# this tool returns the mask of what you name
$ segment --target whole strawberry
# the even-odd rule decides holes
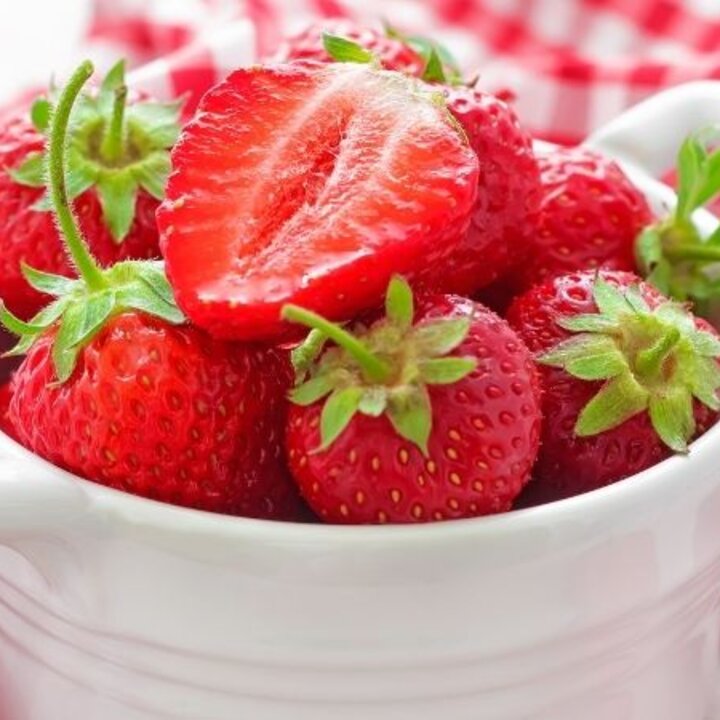
[[[198,115],[185,129],[172,154],[173,170],[158,218],[167,270],[181,308],[192,322],[216,336],[247,341],[279,341],[295,330],[279,317],[284,303],[300,304],[338,321],[378,307],[392,275],[401,272],[414,281],[443,278],[452,284],[453,274],[436,270],[448,266],[469,223],[477,191],[478,160],[446,109],[418,80],[359,64],[297,64],[254,67],[237,71],[205,96]]]
[[[294,389],[288,424],[287,447],[290,468],[307,501],[322,519],[337,523],[411,523],[477,516],[508,510],[527,481],[537,453],[540,428],[540,400],[537,373],[528,350],[504,321],[477,303],[456,296],[440,295],[425,296],[414,310],[411,290],[405,281],[395,277],[389,286],[386,303],[387,316],[366,327],[357,323],[351,332],[298,307],[286,307],[284,317],[316,328],[295,356],[302,382]]]
[[[282,440],[272,420],[282,423],[285,416],[271,417],[283,407],[288,378],[276,373],[281,360],[273,351],[215,341],[193,327],[169,325],[166,321],[136,312],[127,312],[112,317],[84,348],[68,381],[55,386],[56,369],[51,356],[58,337],[50,332],[36,341],[15,376],[10,414],[21,443],[52,463],[108,486],[165,502],[223,513],[269,517],[286,516],[290,486],[278,457]],[[272,497],[275,486],[280,486],[277,499]]]
[[[713,320],[717,326],[720,315],[720,283],[717,278],[720,267],[720,231],[716,230],[710,237],[704,237],[695,221],[694,214],[696,210],[717,200],[720,195],[720,175],[716,169],[720,160],[720,149],[717,145],[718,129],[714,125],[687,136],[677,154],[677,203],[668,213],[644,229],[636,241],[636,255],[639,271],[650,282],[664,293],[678,300],[692,302],[695,313]]]
[[[259,517],[292,517],[302,506],[281,462],[280,427],[286,418],[284,397],[289,381],[287,359],[275,351],[222,343],[185,324],[159,263],[126,261],[103,271],[87,249],[66,197],[65,139],[73,103],[93,70],[86,62],[75,73],[60,97],[53,119],[48,163],[52,202],[67,250],[81,278],[72,280],[25,267],[25,276],[38,288],[56,296],[56,300],[26,325],[0,305],[0,320],[22,338],[14,352],[28,354],[13,378],[10,417],[22,444],[61,467],[105,485],[166,502],[217,512],[248,514]]]
[[[439,46],[430,45],[421,78],[431,84],[429,90],[442,94],[447,108],[461,127],[478,159],[478,191],[469,227],[462,232],[459,246],[448,259],[441,273],[433,263],[427,266],[427,286],[442,291],[471,295],[502,277],[525,257],[535,233],[536,216],[540,194],[540,177],[530,135],[521,126],[513,109],[498,98],[459,81],[459,77],[441,57]],[[381,64],[382,58],[374,54],[369,46],[362,47],[344,38],[325,35],[327,57],[337,61]]]
[[[169,150],[179,134],[179,103],[164,105],[145,99],[134,98],[128,103],[124,77],[124,67],[121,62],[108,75],[99,91],[84,96],[74,111],[68,159],[69,171],[69,193],[84,233],[96,258],[104,266],[130,258],[155,258],[159,256],[155,211],[162,196],[169,168]],[[0,130],[0,242],[0,284],[5,302],[14,313],[24,318],[33,316],[49,298],[26,283],[21,271],[23,262],[43,271],[72,276],[73,268],[63,249],[45,194],[46,177],[45,138],[52,109],[51,102],[41,97],[33,106],[32,118],[16,115],[5,121]]]
[[[556,275],[588,269],[605,268],[614,270],[635,271],[635,239],[654,217],[642,193],[635,187],[616,163],[594,151],[579,147],[575,148],[558,148],[549,153],[538,155],[541,181],[540,205],[536,228],[523,259],[508,281],[517,293]]]
[[[536,216],[540,195],[540,176],[529,133],[522,128],[513,109],[497,97],[465,85],[448,85],[444,91],[448,108],[461,125],[479,161],[478,194],[470,225],[461,248],[453,257],[453,266],[446,271],[453,275],[453,291],[462,294],[472,294],[505,276],[511,268],[527,261],[528,249],[536,234]]]
[[[336,19],[323,21],[309,26],[302,32],[288,39],[273,58],[274,62],[282,63],[300,60],[307,60],[332,63],[333,59],[326,48],[326,35],[351,41],[355,45],[376,56],[385,69],[397,71],[420,77],[424,71],[426,60],[418,49],[414,48],[405,40],[392,31],[383,31],[357,24],[351,20]]]
[[[704,321],[695,319],[684,307],[669,300],[632,273],[605,271],[598,274],[588,271],[554,277],[516,299],[508,312],[508,321],[538,357],[542,375],[544,424],[539,457],[534,470],[533,492],[544,501],[571,496],[607,485],[640,472],[676,452],[687,452],[687,443],[716,421],[720,404],[718,399],[720,343],[717,333]]]

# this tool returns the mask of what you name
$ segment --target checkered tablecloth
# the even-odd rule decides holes
[[[140,69],[135,82],[159,94],[189,93],[195,102],[210,85],[234,67],[272,53],[285,33],[297,31],[314,18],[342,16],[375,23],[382,19],[409,31],[430,34],[451,46],[469,74],[480,72],[480,86],[491,91],[510,90],[516,97],[516,106],[524,122],[539,137],[561,142],[575,142],[625,108],[659,89],[693,79],[720,77],[720,0],[94,0],[94,14],[84,51],[102,64],[124,54]]]

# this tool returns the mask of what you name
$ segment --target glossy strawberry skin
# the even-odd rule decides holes
[[[194,323],[216,336],[252,341],[285,339],[290,329],[279,317],[283,305],[290,302],[322,313],[331,320],[343,320],[378,306],[393,274],[453,286],[454,274],[436,270],[448,266],[468,225],[477,190],[477,159],[443,108],[414,91],[406,78],[362,65],[298,64],[239,70],[205,96],[198,119],[188,125],[173,152],[173,171],[158,219],[168,274],[181,308]]]
[[[542,403],[544,423],[539,456],[533,474],[533,481],[528,488],[533,502],[546,502],[576,495],[602,487],[640,472],[667,458],[671,452],[653,429],[647,412],[640,413],[614,429],[589,437],[577,437],[574,432],[575,423],[581,411],[602,386],[602,382],[590,382],[573,378],[562,369],[540,365],[543,392]],[[570,337],[571,333],[558,325],[558,320],[580,314],[598,312],[592,294],[595,272],[588,271],[559,276],[536,286],[513,302],[506,318],[534,354],[541,354]],[[607,281],[623,289],[640,282],[638,276],[627,272],[605,271],[600,274]],[[699,433],[715,422],[717,415],[696,402],[695,412]],[[640,283],[642,295],[652,308],[666,299],[649,284]],[[697,319],[698,327],[715,333],[707,323]]]
[[[335,523],[415,523],[476,516],[507,511],[527,481],[537,452],[540,430],[540,402],[538,377],[531,356],[521,341],[502,319],[478,304],[455,296],[431,296],[418,303],[416,318],[469,317],[473,320],[468,338],[451,354],[478,358],[478,368],[456,384],[429,387],[434,419],[428,457],[397,435],[386,416],[375,418],[359,414],[325,452],[314,452],[320,444],[319,423],[321,402],[307,407],[291,406],[286,439],[290,469],[309,504],[322,519]]]
[[[310,26],[302,32],[286,41],[272,61],[281,63],[302,60],[308,60],[322,62],[334,62],[323,46],[323,34],[327,33],[349,39],[371,52],[378,58],[385,69],[397,71],[418,77],[422,76],[426,63],[418,53],[400,39],[391,38],[381,31],[354,23],[348,20],[334,20],[330,19]]]
[[[42,196],[43,190],[21,185],[11,178],[6,169],[18,167],[29,154],[43,150],[45,140],[23,117],[13,116],[0,129],[0,255],[0,296],[11,311],[26,320],[41,309],[48,299],[30,287],[20,271],[22,261],[39,270],[70,276],[74,275],[59,238],[51,212],[37,212],[32,207]],[[121,260],[155,258],[159,257],[158,235],[155,217],[158,201],[142,190],[138,194],[136,217],[129,234],[121,244],[115,242],[103,221],[100,202],[96,192],[91,189],[79,196],[73,203],[82,228],[94,255],[102,265],[107,266]]]
[[[503,277],[525,257],[535,232],[536,217],[540,198],[540,181],[538,165],[533,151],[531,137],[521,126],[514,109],[494,96],[466,86],[455,86],[444,89],[448,108],[461,125],[479,161],[478,194],[470,225],[461,248],[452,258],[453,292],[469,295]]]
[[[32,348],[14,377],[10,414],[22,444],[54,464],[104,485],[168,503],[217,512],[265,517],[285,517],[302,507],[280,460],[284,400],[288,379],[287,361],[269,350],[218,343],[192,327],[174,327],[145,315],[126,313],[113,318],[82,352],[76,370],[67,383],[51,385],[55,374],[50,359],[51,336],[44,337]]]
[[[518,293],[555,275],[597,268],[634,272],[636,268],[634,249],[636,237],[643,228],[653,221],[653,216],[645,198],[615,162],[593,151],[583,148],[559,148],[551,153],[538,155],[542,188],[537,227],[528,253],[511,280]]]

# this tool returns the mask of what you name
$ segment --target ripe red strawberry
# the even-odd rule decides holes
[[[419,77],[423,74],[426,63],[423,54],[394,33],[390,33],[359,25],[350,20],[334,19],[310,25],[302,32],[288,39],[273,58],[274,62],[281,63],[304,60],[332,63],[333,59],[325,47],[325,36],[329,34],[336,37],[349,40],[375,55],[385,69],[402,72]]]
[[[0,320],[22,338],[14,352],[28,354],[13,378],[10,416],[22,444],[53,463],[99,483],[163,501],[211,511],[267,517],[295,517],[303,505],[282,464],[281,431],[286,412],[285,394],[289,379],[288,362],[276,351],[222,343],[189,326],[173,302],[169,285],[158,263],[128,261],[103,271],[86,249],[76,220],[66,202],[65,143],[73,103],[92,72],[92,64],[84,63],[75,73],[60,97],[53,119],[49,152],[50,191],[61,234],[80,277],[77,281],[27,268],[24,273],[35,286],[58,297],[29,324],[23,323],[0,305]]]
[[[236,72],[205,96],[198,117],[187,126],[172,155],[174,168],[158,218],[168,273],[181,308],[193,322],[217,336],[253,340],[279,339],[290,329],[280,318],[280,308],[289,301],[325,313],[332,319],[344,319],[379,305],[392,273],[403,272],[413,279],[423,275],[439,276],[452,286],[453,275],[436,271],[447,266],[469,221],[476,193],[478,161],[445,109],[413,79],[355,64],[295,65],[256,67]]]
[[[302,383],[294,390],[288,424],[287,445],[290,469],[307,501],[320,517],[334,523],[411,523],[476,516],[508,510],[527,481],[537,453],[540,428],[540,399],[537,372],[524,344],[503,320],[479,304],[457,296],[433,295],[421,299],[415,312],[409,285],[397,278],[390,283],[386,305],[388,315],[367,327],[355,325],[355,336],[312,313],[290,305],[284,316],[317,328],[299,354],[311,360],[300,364]],[[330,338],[337,344],[322,346],[323,337]],[[305,380],[303,368],[310,371]]]
[[[717,334],[705,321],[695,319],[684,307],[668,300],[654,288],[631,273],[603,271],[598,278],[593,271],[558,276],[535,287],[513,302],[507,319],[539,359],[542,376],[544,425],[540,453],[534,471],[534,494],[545,500],[561,498],[592,490],[638,473],[676,452],[686,452],[688,442],[717,420],[720,404],[718,400],[720,341]]]
[[[289,386],[288,372],[278,373],[279,359],[274,351],[234,345],[211,339],[193,327],[173,326],[159,319],[132,312],[116,316],[85,346],[70,379],[58,386],[53,385],[56,373],[51,354],[57,336],[45,333],[33,346],[14,378],[11,416],[22,444],[56,465],[110,487],[170,503],[224,513],[284,517],[298,505],[297,495],[293,496],[280,457],[283,396]]]
[[[155,258],[159,256],[158,237],[155,215],[169,169],[169,150],[178,135],[179,104],[164,105],[136,98],[126,106],[123,65],[119,64],[110,72],[99,92],[84,97],[75,112],[69,157],[70,193],[83,230],[98,261],[104,266],[130,258]],[[50,101],[40,98],[33,107],[32,119],[19,114],[5,121],[0,130],[0,257],[0,285],[6,305],[17,315],[28,318],[37,312],[48,299],[24,281],[20,264],[27,263],[40,270],[70,276],[74,275],[71,264],[66,256],[47,203],[42,201],[45,190],[45,163],[43,153],[50,109]],[[107,142],[107,138],[116,138],[116,142]]]
[[[444,92],[449,110],[459,122],[479,160],[478,194],[471,222],[460,251],[453,256],[453,267],[447,269],[454,275],[455,291],[464,294],[471,294],[501,278],[521,261],[526,262],[528,249],[535,236],[536,215],[540,196],[540,182],[538,166],[533,150],[531,137],[521,126],[513,109],[496,97],[464,85],[447,86]]]
[[[9,407],[12,395],[9,382],[0,386],[0,432],[5,434],[17,440],[17,438],[14,426],[9,416]]]
[[[630,181],[616,163],[593,151],[583,148],[557,148],[552,153],[538,155],[542,183],[540,205],[536,230],[522,262],[509,280],[519,293],[539,282],[564,273],[596,268],[635,271],[635,238],[652,219],[652,214],[643,195]]]
[[[477,197],[469,228],[463,234],[460,245],[442,274],[432,267],[430,283],[437,280],[438,288],[469,296],[502,277],[525,256],[535,231],[536,216],[540,193],[540,178],[530,135],[521,126],[513,109],[499,98],[458,82],[458,75],[448,71],[435,46],[431,45],[422,77],[433,85],[431,91],[442,92],[448,108],[463,130],[478,158],[479,168]],[[347,62],[381,63],[382,59],[373,53],[371,47],[362,47],[345,39],[326,35],[325,44],[329,59]],[[450,287],[447,281],[448,274],[453,279]]]

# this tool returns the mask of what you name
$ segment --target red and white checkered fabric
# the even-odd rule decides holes
[[[720,78],[720,0],[94,0],[95,10],[88,40],[90,54],[101,63],[125,54],[139,68],[134,82],[161,95],[188,93],[196,101],[208,87],[233,68],[273,52],[284,34],[297,31],[317,17],[349,17],[376,24],[382,18],[404,30],[431,35],[451,46],[469,75],[479,71],[481,87],[493,91],[509,88],[516,96],[516,106],[524,122],[538,137],[566,143],[576,142],[625,108],[662,88],[697,78]]]

